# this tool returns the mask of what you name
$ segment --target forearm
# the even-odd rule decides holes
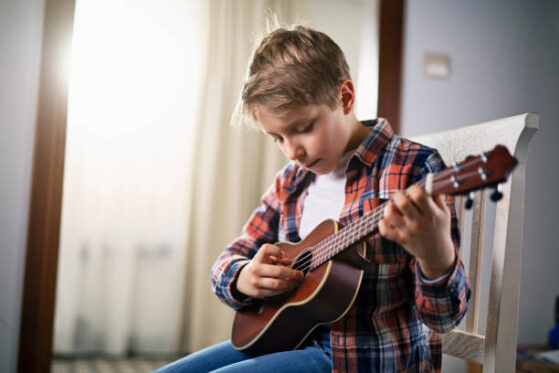
[[[236,310],[249,305],[255,300],[249,297],[245,297],[235,288],[241,271],[255,256],[263,244],[277,241],[277,225],[279,214],[279,205],[277,197],[277,191],[274,187],[270,187],[263,197],[261,205],[253,211],[253,213],[245,225],[241,236],[228,245],[224,252],[218,257],[211,270],[211,284],[212,290],[222,302]]]
[[[226,304],[235,310],[240,309],[249,305],[252,303],[252,298],[246,297],[241,297],[235,286],[240,272],[244,266],[250,262],[250,260],[241,256],[236,256],[222,257],[225,255],[221,255],[216,261],[211,271],[211,284],[212,290],[216,295],[220,301]]]

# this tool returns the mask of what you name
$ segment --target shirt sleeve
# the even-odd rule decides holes
[[[263,195],[260,206],[254,210],[248,221],[243,228],[241,236],[229,244],[224,251],[216,260],[211,270],[211,284],[212,290],[222,302],[237,310],[252,304],[255,299],[250,297],[246,297],[239,293],[235,287],[236,281],[241,269],[253,258],[258,250],[263,244],[277,242],[279,222],[279,203],[278,196],[282,178],[278,174],[275,181]]]
[[[420,316],[425,324],[432,329],[441,333],[449,331],[458,325],[466,313],[471,293],[470,285],[458,250],[460,237],[453,196],[446,196],[446,202],[451,212],[451,235],[456,255],[456,259],[449,273],[436,281],[431,282],[425,281],[421,275],[419,264],[415,258],[411,259],[410,267],[415,279],[415,302]],[[444,163],[437,151],[428,156],[425,163],[414,182],[421,180],[429,173],[436,173],[444,168]]]

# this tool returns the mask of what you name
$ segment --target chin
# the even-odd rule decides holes
[[[328,169],[321,168],[316,170],[310,169],[310,171],[314,172],[316,174],[321,175],[325,175],[330,173],[334,171],[335,169],[336,168]]]

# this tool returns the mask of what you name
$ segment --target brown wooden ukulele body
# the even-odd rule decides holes
[[[354,245],[313,270],[307,272],[304,281],[293,291],[261,301],[254,306],[236,313],[232,333],[232,345],[237,349],[250,354],[257,355],[296,349],[317,326],[334,322],[344,316],[353,303],[359,290],[363,274],[363,267],[368,263],[364,257],[366,248],[364,241]],[[297,243],[280,242],[275,244],[282,249],[288,258],[296,258],[307,252],[309,248],[333,234],[341,227],[335,220],[325,220],[320,224],[303,240]],[[296,263],[292,266],[297,269]]]

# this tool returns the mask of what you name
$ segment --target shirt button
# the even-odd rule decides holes
[[[452,284],[450,287],[450,291],[453,292],[456,290],[456,284]]]

